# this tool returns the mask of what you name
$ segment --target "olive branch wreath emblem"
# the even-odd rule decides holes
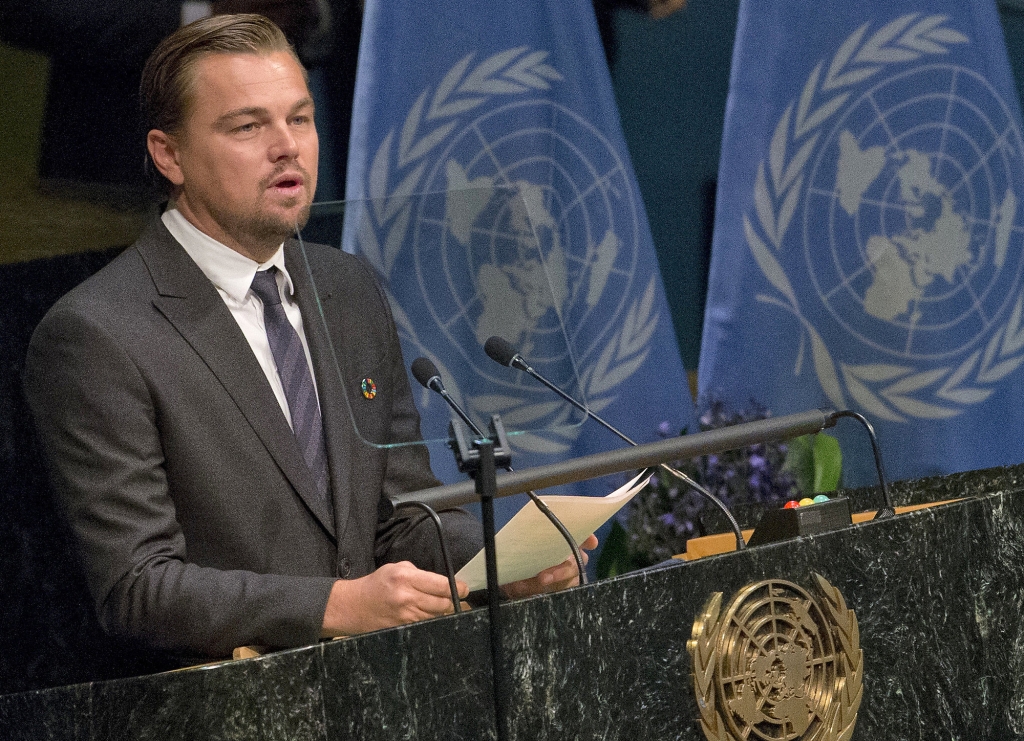
[[[781,307],[795,316],[802,326],[800,348],[797,354],[795,374],[800,375],[807,335],[816,376],[826,396],[838,408],[847,408],[843,386],[856,403],[881,419],[902,422],[908,417],[939,419],[960,415],[964,406],[983,402],[995,390],[991,388],[1024,362],[1024,291],[1019,297],[1007,321],[991,336],[984,349],[979,349],[959,364],[921,370],[909,365],[885,363],[858,364],[837,363],[816,328],[802,314],[792,285],[777,257],[796,211],[803,183],[803,171],[819,140],[821,127],[838,112],[850,97],[849,88],[873,77],[889,65],[910,62],[925,56],[947,54],[950,45],[969,42],[968,37],[944,25],[949,16],[910,14],[899,17],[869,35],[867,22],[856,30],[842,43],[826,69],[821,61],[810,74],[798,98],[787,107],[774,130],[767,159],[760,161],[754,184],[756,226],[746,214],[743,221],[747,244],[766,279],[782,296],[759,294],[757,300]]]
[[[474,64],[476,54],[470,52],[453,66],[435,87],[426,86],[411,108],[401,126],[390,129],[372,158],[367,178],[368,207],[361,213],[356,237],[361,252],[387,283],[396,265],[412,223],[415,200],[432,161],[427,157],[459,130],[464,117],[498,96],[511,97],[544,91],[565,78],[546,62],[549,52],[522,46],[500,51]],[[656,283],[653,275],[644,292],[635,300],[596,360],[581,370],[581,386],[595,412],[605,408],[616,399],[615,388],[643,365],[660,315],[655,311]],[[545,432],[516,435],[516,448],[549,454],[565,452],[570,446],[553,438],[574,439],[578,430],[566,424],[574,410],[558,402],[522,405],[520,397],[503,394],[475,396],[469,403],[483,414],[501,413],[507,426],[516,427],[556,414]],[[419,338],[412,321],[389,291],[395,321],[406,337],[437,365],[446,378],[453,378],[441,360]],[[458,398],[460,393],[453,383],[448,389]]]
[[[837,679],[825,719],[812,741],[850,741],[863,695],[863,652],[860,646],[859,625],[854,611],[848,608],[840,591],[819,574],[812,573],[823,601],[822,606],[839,645],[837,653]],[[715,592],[707,601],[693,626],[687,649],[692,659],[694,687],[701,727],[708,741],[740,741],[730,731],[722,710],[717,708],[716,671],[720,636],[723,625],[722,612],[723,593]]]

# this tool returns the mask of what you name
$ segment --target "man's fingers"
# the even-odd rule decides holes
[[[430,572],[417,570],[415,577],[416,578],[415,585],[422,592],[439,597],[447,598],[450,604],[451,592],[451,588],[447,577]],[[464,598],[468,595],[470,591],[466,582],[460,580],[456,580],[456,590],[459,597]]]
[[[538,594],[555,591],[579,584],[579,573],[575,559],[571,556],[563,562],[542,571],[532,578],[506,584],[503,588],[506,594],[512,599]],[[586,551],[594,548],[599,544],[596,536],[591,534],[580,544],[582,561],[584,565],[590,560]]]
[[[451,591],[447,577],[421,570],[407,561],[396,564],[389,575],[397,602],[413,611],[403,615],[408,619],[420,619],[437,616],[452,611]],[[465,583],[456,582],[460,596],[468,595],[468,587]]]
[[[578,570],[575,558],[571,555],[563,562],[540,573],[541,583],[545,585],[553,584],[554,582],[566,580],[578,575]],[[592,534],[579,545],[581,560],[584,566],[589,562],[589,555],[586,550],[591,550],[597,546],[598,542],[596,535]]]
[[[334,583],[325,612],[322,630],[323,636],[348,635],[409,623],[450,613],[454,610],[447,577],[419,570],[410,561],[383,565],[378,570],[366,576],[351,580],[338,580]],[[456,582],[460,597],[469,594],[468,586],[463,582]]]
[[[578,577],[578,570],[576,564],[575,559],[571,558],[555,566],[551,567],[539,573],[536,578],[540,585],[547,588],[559,582],[563,582]]]
[[[453,610],[452,603],[450,597],[446,599],[420,593],[416,598],[414,603],[409,606],[413,612],[414,619],[422,619],[428,617],[434,617],[445,614]]]
[[[578,585],[579,582],[578,575],[575,575],[571,578],[566,580],[555,582],[545,587],[545,593],[552,593]]]
[[[431,572],[423,571],[417,569],[412,575],[410,583],[414,585],[418,590],[424,593],[440,597],[447,597],[450,601],[451,593],[450,584],[447,577]],[[463,582],[456,581],[456,585],[459,596],[466,596],[468,593],[468,586]]]

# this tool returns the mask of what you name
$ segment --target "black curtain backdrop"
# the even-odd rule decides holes
[[[69,530],[58,515],[22,388],[21,380],[26,350],[35,326],[58,298],[111,260],[122,248],[0,266],[0,286],[4,286],[5,305],[0,315],[0,694],[157,671],[173,666],[166,658],[108,638],[97,624]]]

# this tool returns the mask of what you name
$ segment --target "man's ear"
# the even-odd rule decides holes
[[[179,160],[179,147],[176,139],[162,131],[154,129],[147,133],[147,149],[156,168],[161,174],[175,186],[183,185],[184,179]]]

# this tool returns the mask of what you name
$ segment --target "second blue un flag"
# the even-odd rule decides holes
[[[1024,155],[1018,101],[993,0],[828,2],[743,0],[734,58],[720,172],[711,277],[699,373],[702,393],[742,404],[752,396],[778,414],[819,406],[857,409],[877,425],[889,473],[901,478],[1020,462],[1024,419],[1017,411],[1024,386],[1024,260],[1022,254]]]

